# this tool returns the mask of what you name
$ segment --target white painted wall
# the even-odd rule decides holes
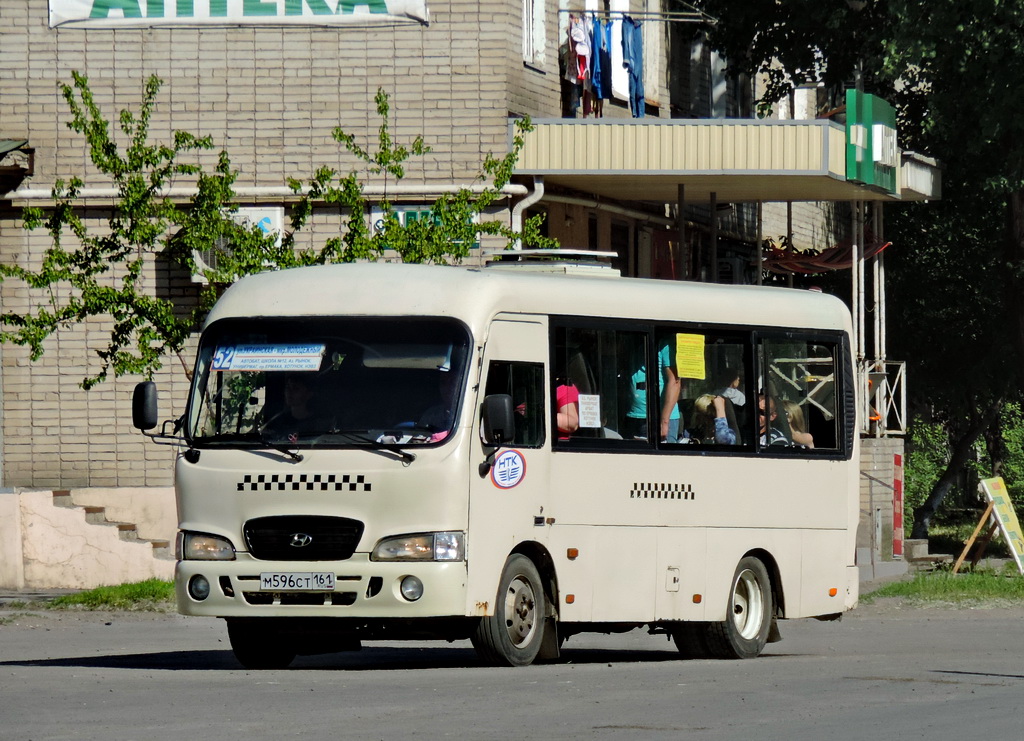
[[[173,487],[121,487],[117,488],[101,488],[71,489],[73,503],[78,506],[101,506],[105,508],[107,521],[128,522],[136,524],[139,537],[152,540],[166,540],[173,544],[178,523]]]
[[[54,506],[52,490],[0,492],[0,589],[82,589],[141,581],[150,578],[173,579],[174,560],[155,558],[152,545],[146,540],[130,541],[121,539],[116,526],[88,523],[83,509]],[[74,498],[79,505],[108,506],[99,502],[106,500],[118,503],[107,511],[107,519],[137,523],[141,536],[173,542],[176,529],[176,514],[169,521],[167,512],[174,513],[173,489],[166,488],[151,490],[135,490],[120,496],[116,489],[90,493],[76,492]],[[130,504],[133,500],[141,505],[138,511],[132,511]]]

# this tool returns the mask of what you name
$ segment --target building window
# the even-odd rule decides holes
[[[544,17],[545,5],[544,0],[523,0],[522,8],[523,46],[523,59],[524,63],[536,66],[542,66],[544,62],[545,40],[545,28]]]

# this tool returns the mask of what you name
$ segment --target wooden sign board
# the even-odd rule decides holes
[[[1001,476],[980,481],[980,485],[986,498],[992,505],[992,513],[1008,547],[1014,559],[1019,572],[1024,576],[1024,535],[1005,484]]]

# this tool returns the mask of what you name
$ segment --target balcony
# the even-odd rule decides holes
[[[919,157],[905,158],[898,175],[899,197],[846,179],[846,127],[830,120],[678,119],[547,119],[534,121],[534,130],[526,135],[516,173],[543,176],[547,187],[559,187],[623,201],[673,203],[678,200],[679,186],[684,186],[686,202],[709,202],[713,192],[719,202],[788,201],[893,201],[937,198],[940,185],[937,164]]]

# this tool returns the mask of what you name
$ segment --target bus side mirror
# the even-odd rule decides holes
[[[158,420],[158,401],[156,384],[150,380],[138,384],[134,389],[132,405],[133,426],[141,430],[150,430],[157,426]]]
[[[482,434],[483,440],[487,445],[497,447],[514,439],[515,427],[514,409],[511,395],[505,394],[493,394],[485,397],[482,404]]]

